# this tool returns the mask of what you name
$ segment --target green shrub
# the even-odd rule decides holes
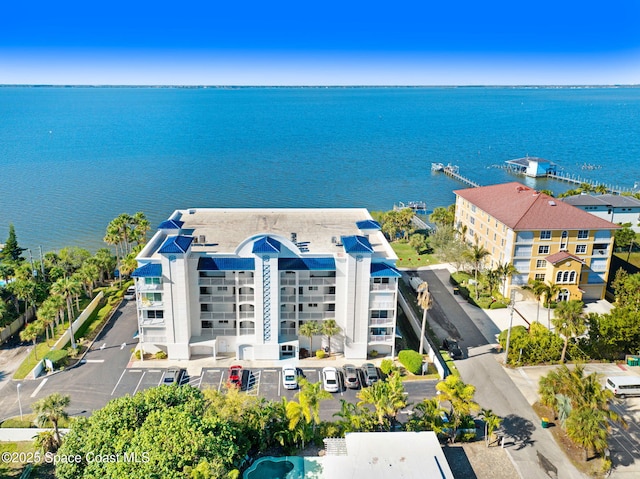
[[[508,306],[508,305],[501,301],[495,301],[490,305],[489,309],[500,309],[507,308]]]
[[[322,349],[318,349],[315,354],[318,359],[322,359],[325,358],[326,354],[324,350]]]
[[[162,351],[159,351],[155,353],[155,358],[158,359],[165,359],[168,357],[166,352]]]
[[[411,350],[404,350],[399,352],[398,359],[403,366],[410,372],[413,374],[420,374],[422,367],[422,362],[423,360],[422,355],[415,351]]]
[[[140,350],[137,350],[133,351],[134,356],[136,360],[140,360],[141,358],[141,354]]]
[[[369,356],[372,358],[376,358],[378,355],[379,354],[377,350],[372,350],[369,352]]]
[[[381,371],[386,375],[388,375],[393,371],[397,369],[394,365],[393,361],[390,359],[385,359],[381,361],[380,367]]]
[[[66,365],[67,361],[68,354],[67,350],[51,350],[45,354],[44,358],[51,360],[54,368],[55,369]]]
[[[0,428],[30,428],[35,427],[31,421],[18,419],[19,418],[12,418],[8,419],[1,423]]]

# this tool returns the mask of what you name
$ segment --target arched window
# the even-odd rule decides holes
[[[575,271],[571,271],[570,273],[569,282],[571,283],[575,283],[576,276],[576,272]]]
[[[563,276],[563,283],[567,283],[569,280],[569,271],[564,271]]]
[[[556,278],[556,283],[561,283],[562,281],[562,276],[563,272],[562,271],[558,271]]]

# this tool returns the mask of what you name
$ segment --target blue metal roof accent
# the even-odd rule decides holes
[[[279,270],[288,270],[292,271],[299,270],[314,270],[335,271],[336,269],[334,257],[322,257],[320,258],[279,258],[278,267]]]
[[[158,227],[158,229],[181,229],[184,223],[185,222],[177,220],[173,220],[169,219],[171,220],[166,220],[161,223]]]
[[[374,253],[373,247],[371,245],[369,241],[366,237],[362,236],[354,235],[356,236],[342,236],[341,240],[345,250],[348,253]]]
[[[201,257],[199,260],[197,269],[200,271],[240,271],[255,270],[255,262],[254,258],[221,257]]]
[[[193,237],[187,236],[177,235],[179,236],[172,236],[167,239],[160,248],[159,253],[163,254],[178,253],[176,254],[186,253],[193,240]]]
[[[394,267],[385,263],[372,263],[370,269],[370,277],[402,277],[401,273]]]
[[[263,253],[279,253],[281,248],[281,243],[273,238],[265,236],[254,242],[252,253],[256,254]]]
[[[381,230],[381,225],[377,221],[371,220],[365,220],[356,222],[357,229],[364,230]]]
[[[134,277],[141,277],[145,278],[150,277],[162,277],[162,265],[155,263],[147,263],[135,269],[131,276]]]

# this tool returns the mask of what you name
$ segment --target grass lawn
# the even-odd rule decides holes
[[[32,442],[0,442],[0,454],[7,453],[19,455],[14,458],[19,460],[21,453],[25,459],[31,459],[30,462],[35,463],[36,461],[33,455],[36,450]],[[27,464],[20,461],[14,461],[12,456],[9,456],[9,461],[4,460],[0,461],[0,477],[8,479],[19,479]],[[54,470],[53,465],[44,463],[40,461],[41,463],[35,466],[30,476],[32,479],[39,478],[54,478]]]
[[[397,242],[390,243],[394,251],[399,258],[396,264],[397,267],[408,268],[416,268],[420,266],[427,266],[441,263],[433,254],[418,254],[408,243],[396,241]]]

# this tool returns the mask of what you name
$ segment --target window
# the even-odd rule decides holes
[[[545,279],[545,274],[543,273],[539,273],[535,274],[535,280],[542,281],[546,280]]]
[[[536,268],[545,268],[546,266],[546,260],[536,260]]]
[[[146,285],[157,285],[161,284],[161,278],[159,277],[148,278],[150,277],[144,279]]]
[[[148,310],[147,313],[147,317],[151,319],[163,319],[164,315],[164,311],[162,310]]]
[[[548,254],[549,252],[549,246],[547,245],[541,245],[543,246],[539,246],[538,250],[538,254]]]
[[[476,206],[472,204],[471,206],[471,210],[472,212],[476,212]]]
[[[201,321],[201,327],[205,329],[209,329],[213,328],[213,322],[211,321]]]
[[[142,297],[142,301],[156,302],[162,301],[162,294],[160,293],[143,293]]]
[[[586,254],[587,249],[587,245],[583,244],[579,245],[576,245],[576,253],[579,254]]]
[[[318,286],[310,286],[308,287],[309,291],[318,291]]]
[[[373,282],[379,284],[388,284],[389,282],[389,278],[373,278]],[[333,292],[330,291],[329,294],[335,294],[335,288],[330,288],[333,289]]]
[[[576,281],[576,271],[558,271],[556,275],[556,281],[554,282],[561,284],[574,284]]]
[[[470,224],[473,225],[475,224],[475,219],[476,218],[472,217],[470,219]]]
[[[218,286],[217,289],[217,291],[227,291],[228,289],[228,287],[226,286]]]
[[[309,303],[307,306],[310,308],[317,308],[318,306],[318,304],[316,303]]]
[[[568,238],[568,233],[567,231],[563,231],[561,235],[560,250],[566,250],[567,246]]]
[[[579,230],[578,233],[577,238],[580,239],[587,239],[589,236],[589,231],[587,230]]]
[[[204,304],[200,304],[200,311],[203,312],[207,312],[211,310],[210,308],[210,304],[202,303]]]
[[[543,240],[550,240],[551,238],[551,231],[549,230],[544,230],[540,231],[540,239]]]
[[[372,310],[371,313],[371,318],[388,318],[388,310]]]
[[[570,273],[569,282],[571,283],[575,283],[576,273],[575,271],[571,271]]]

